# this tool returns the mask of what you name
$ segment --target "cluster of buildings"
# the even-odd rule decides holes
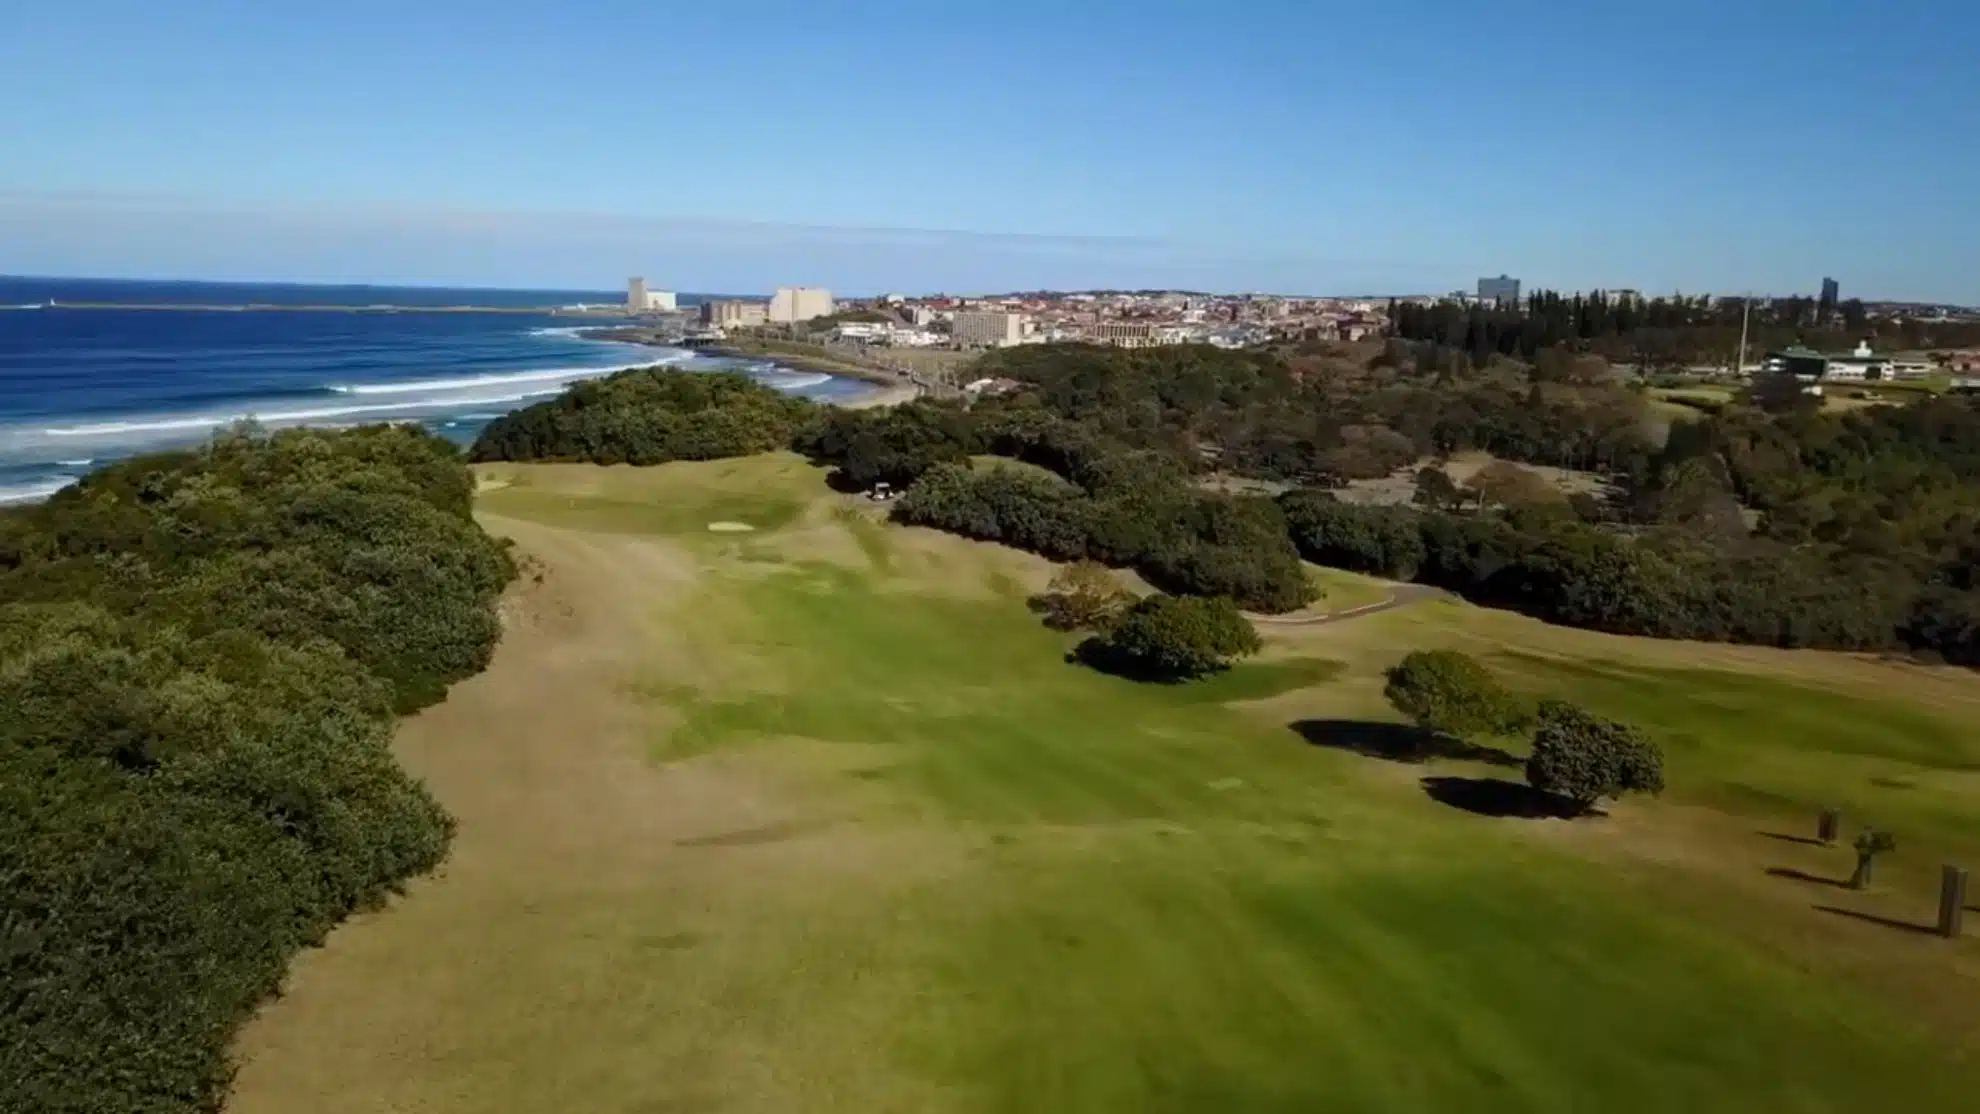
[[[1087,342],[1127,348],[1140,348],[1197,343],[1234,348],[1276,340],[1355,340],[1380,333],[1386,326],[1386,302],[1354,299],[1295,299],[1254,295],[1215,295],[1175,292],[1041,293],[970,297],[944,295],[921,298],[891,295],[853,305],[871,315],[899,322],[880,328],[881,343],[912,345],[940,344],[961,349],[997,348],[1048,342]]]
[[[718,329],[741,328],[775,324],[791,325],[834,315],[837,307],[831,291],[815,287],[783,287],[777,289],[768,303],[746,299],[715,299],[702,301],[697,311],[702,325]],[[628,282],[626,313],[637,316],[678,314],[680,310],[676,293],[651,290],[643,277],[632,277]]]
[[[821,287],[783,287],[767,300],[713,299],[699,304],[697,325],[708,333],[773,326],[796,326],[830,317],[832,340],[890,347],[942,347],[971,350],[1066,341],[1139,348],[1198,343],[1234,348],[1278,340],[1356,340],[1381,334],[1387,325],[1385,300],[1224,295],[1171,292],[1037,293],[970,297],[943,295],[916,298],[897,294],[843,302]],[[674,294],[650,290],[643,279],[629,281],[626,311],[635,315],[674,315],[687,324]]]
[[[1791,374],[1804,383],[1845,382],[1869,382],[1893,380],[1915,380],[1928,378],[1936,369],[1933,363],[1923,360],[1901,360],[1891,355],[1875,353],[1867,342],[1862,342],[1850,353],[1826,354],[1799,346],[1767,352],[1760,371],[1770,374]]]

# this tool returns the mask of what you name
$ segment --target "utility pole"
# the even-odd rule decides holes
[[[1747,349],[1751,302],[1751,295],[1742,295],[1742,323],[1739,346],[1733,371],[1735,377],[1743,376],[1745,357]]]

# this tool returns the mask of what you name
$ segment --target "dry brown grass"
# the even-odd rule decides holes
[[[397,742],[402,762],[431,785],[461,824],[449,862],[385,912],[358,917],[294,965],[287,989],[243,1034],[232,1111],[642,1111],[710,1108],[697,1080],[721,1079],[721,1109],[778,1111],[810,1108],[766,1062],[759,1024],[742,1025],[722,1000],[730,981],[777,977],[778,933],[766,925],[793,916],[831,921],[854,894],[876,895],[944,870],[957,850],[939,839],[864,828],[837,815],[813,783],[817,759],[802,742],[655,766],[647,757],[653,735],[666,729],[666,708],[626,697],[628,686],[654,672],[715,689],[758,689],[775,682],[701,646],[721,618],[687,610],[705,557],[667,538],[576,532],[490,515],[487,527],[518,542],[533,568],[504,604],[509,630],[490,670],[457,686],[446,702],[405,722]],[[816,1041],[870,1092],[912,1094],[913,1083],[872,1078],[886,1070],[794,1022],[790,1037]],[[540,1047],[556,1047],[560,1070],[545,1072]],[[590,1035],[566,1031],[572,1023],[598,1026]]]

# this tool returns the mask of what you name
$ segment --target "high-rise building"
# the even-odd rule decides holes
[[[769,307],[768,318],[771,323],[792,324],[830,315],[834,312],[834,301],[830,291],[823,288],[797,287],[777,288]]]
[[[672,313],[677,310],[677,298],[673,292],[650,290],[643,278],[635,277],[628,280],[627,312],[635,314],[654,312]]]
[[[763,303],[735,300],[711,300],[701,304],[701,321],[705,324],[717,328],[750,327],[762,325],[766,320],[766,308]]]
[[[1015,313],[999,312],[966,311],[957,313],[952,324],[952,335],[955,342],[961,347],[1002,347],[1021,343],[1024,316]]]
[[[1818,323],[1824,323],[1833,316],[1839,304],[1839,283],[1833,277],[1823,277],[1821,291],[1817,307],[1817,315]]]
[[[1518,306],[1520,298],[1521,283],[1519,279],[1502,274],[1496,278],[1480,278],[1477,283],[1477,296],[1480,301],[1505,306]]]

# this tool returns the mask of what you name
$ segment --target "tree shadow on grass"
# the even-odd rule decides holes
[[[1476,744],[1415,726],[1387,722],[1323,719],[1297,721],[1290,728],[1311,744],[1396,762],[1421,763],[1434,759],[1446,759],[1483,762],[1495,766],[1514,768],[1523,765],[1519,758],[1499,748]]]
[[[1065,655],[1067,664],[1078,664],[1104,674],[1142,683],[1178,685],[1189,678],[1157,670],[1140,660],[1118,653],[1105,637],[1093,636],[1084,640]]]
[[[1827,886],[1842,889],[1851,889],[1847,880],[1816,875],[1796,869],[1781,867],[1768,867],[1765,872],[1769,876]]]
[[[1818,911],[1862,921],[1915,934],[1939,936],[1935,927],[1829,905],[1818,905],[1813,907]]]
[[[871,489],[871,485],[858,483],[841,468],[832,466],[824,481],[830,490],[843,494],[864,495]],[[821,467],[830,463],[814,457],[810,462]]]
[[[1423,778],[1420,783],[1426,795],[1439,803],[1477,815],[1498,818],[1525,818],[1529,819],[1598,817],[1606,815],[1598,809],[1582,810],[1572,803],[1534,789],[1526,784],[1493,778],[1476,778],[1433,776]]]

